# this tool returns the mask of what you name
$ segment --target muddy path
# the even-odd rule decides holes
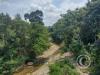
[[[43,64],[35,66],[34,65],[32,66],[24,66],[21,71],[15,73],[12,75],[49,75],[49,66],[54,63],[58,60],[66,57],[71,57],[73,54],[69,52],[67,52],[63,54],[62,54],[59,52],[60,46],[56,45],[57,44],[52,44],[50,48],[43,53],[44,54],[37,57],[40,58],[49,58],[46,60],[47,61],[43,63]],[[81,74],[79,75],[90,75],[87,73],[83,73],[78,66],[76,66],[76,70]]]
[[[43,65],[38,65],[38,66],[22,66],[21,70],[17,72],[15,72],[13,75],[39,75],[39,73],[43,72],[44,73],[43,71],[48,72],[49,69],[48,67],[50,62],[54,62],[56,58],[58,58],[60,56],[60,54],[57,54],[58,52],[57,52],[59,50],[60,47],[57,45],[56,44],[51,44],[51,47],[43,53],[43,55],[40,56],[38,56],[38,58],[48,58],[48,60],[46,62],[45,61]],[[37,73],[38,73],[38,74]],[[41,74],[40,74],[41,75]]]

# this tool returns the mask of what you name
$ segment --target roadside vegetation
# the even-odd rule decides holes
[[[68,52],[72,52],[74,56],[72,57],[73,61],[70,60],[72,59],[67,59],[59,60],[50,66],[50,70],[49,74],[52,75],[80,75],[77,71],[74,64],[76,60],[79,55],[88,55],[91,59],[91,66],[89,66],[89,70],[88,70],[90,74],[88,75],[100,75],[100,0],[91,0],[90,2],[89,0],[85,7],[74,9],[76,10],[68,10],[66,14],[61,14],[61,17],[53,26],[49,27],[44,26],[43,19],[43,12],[40,10],[33,11],[29,13],[24,14],[24,21],[21,17],[20,14],[18,14],[12,19],[9,14],[0,13],[0,75],[13,75],[13,72],[20,66],[29,62],[33,62],[33,66],[36,61],[38,56],[41,55],[42,55],[42,53],[50,47],[50,43],[52,42],[57,44],[61,44],[62,46],[61,50],[63,53]]]
[[[47,28],[45,27],[43,21],[42,22],[43,18],[43,14],[42,11],[38,10],[35,11],[30,13],[26,13],[25,15],[25,19],[27,20],[22,20],[19,14],[16,15],[14,19],[13,19],[8,15],[10,14],[5,14],[1,13],[0,16],[0,75],[12,75],[12,74],[15,70],[18,67],[28,62],[32,62],[34,63],[36,59],[37,56],[41,54],[47,49],[48,49],[49,45],[49,38],[48,40],[49,34]],[[29,21],[29,22],[26,21],[30,20]]]
[[[73,10],[68,10],[66,14],[62,14],[61,16],[62,18],[57,21],[59,22],[57,22],[51,27],[49,27],[49,31],[51,32],[51,36],[52,36],[54,42],[59,43],[63,43],[63,46],[61,50],[64,52],[65,52],[69,51],[74,53],[74,57],[76,61],[76,58],[80,55],[88,55],[91,59],[92,62],[90,67],[88,68],[90,68],[89,73],[90,71],[90,75],[99,75],[100,73],[100,0],[91,0],[90,2],[89,0],[85,7],[80,8],[76,8],[78,9],[71,11]],[[56,66],[57,67],[59,68],[58,64],[57,66],[55,62],[55,69],[53,69],[54,72],[56,72]],[[76,75],[74,74],[67,74],[70,75]],[[53,74],[51,73],[51,75],[55,75]],[[52,68],[50,69],[52,70]]]

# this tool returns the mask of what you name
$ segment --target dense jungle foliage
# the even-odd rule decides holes
[[[24,14],[24,21],[21,17],[20,14],[18,14],[12,19],[9,14],[0,13],[0,75],[13,75],[13,72],[20,66],[30,61],[34,63],[39,55],[40,55],[46,50],[49,48],[51,41],[50,39],[52,38],[52,41],[55,43],[60,44],[64,47],[61,48],[62,52],[72,52],[74,55],[73,61],[70,60],[72,59],[63,59],[61,62],[60,60],[50,66],[50,70],[49,74],[52,75],[79,75],[73,63],[74,59],[75,61],[77,57],[78,56],[82,54],[87,55],[91,58],[91,66],[89,66],[89,71],[90,75],[100,75],[100,0],[89,0],[85,7],[74,9],[76,10],[68,10],[66,14],[61,14],[61,17],[53,26],[49,27],[44,26],[43,19],[43,12],[40,10],[33,11],[29,13]]]
[[[100,75],[100,0],[91,0],[90,2],[89,0],[85,7],[80,8],[76,8],[78,9],[71,11],[73,10],[68,10],[66,14],[61,15],[61,19],[57,20],[59,21],[57,22],[51,27],[49,27],[49,31],[51,32],[51,36],[52,36],[54,42],[59,43],[63,43],[64,45],[62,51],[63,49],[63,53],[64,52],[70,51],[74,53],[75,57],[76,57],[82,54],[89,55],[91,58],[92,62],[90,67],[91,71],[90,69],[90,75]],[[53,71],[56,72],[55,70],[57,70],[56,68],[60,66],[56,66],[54,70],[53,68]],[[51,75],[55,75],[57,74],[52,74],[52,73],[51,71]],[[70,75],[76,75],[74,74],[67,74]],[[59,72],[61,73],[60,70]],[[52,71],[52,68],[51,69]]]
[[[49,34],[47,28],[45,27],[43,21],[42,22],[43,18],[43,14],[42,11],[38,10],[35,11],[30,13],[26,13],[25,16],[26,21],[21,19],[20,15],[18,14],[16,15],[14,19],[13,19],[8,15],[10,14],[5,14],[1,13],[0,16],[0,75],[12,75],[12,74],[17,67],[22,65],[23,64],[27,61],[27,62],[31,61],[34,62],[37,56],[43,53],[43,51],[47,49],[49,46],[49,38],[48,40]]]

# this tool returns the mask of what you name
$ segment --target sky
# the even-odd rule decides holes
[[[71,9],[69,10],[73,10],[77,8],[85,6],[85,5],[87,2],[87,0],[0,0],[0,12],[7,13],[11,14],[9,15],[13,17],[18,13],[23,17],[25,13],[37,10],[38,9],[43,11],[44,15],[44,20],[43,20],[46,26],[50,26],[54,24],[60,17],[61,19],[60,14],[64,14],[68,11],[67,10]]]

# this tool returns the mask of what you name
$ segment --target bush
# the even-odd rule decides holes
[[[70,75],[78,75],[80,74],[76,72],[78,71],[76,71],[74,66],[73,65],[69,60],[65,59],[63,61],[59,61],[54,64],[53,63],[50,67],[50,73],[48,74],[53,75],[67,75],[65,74]]]

